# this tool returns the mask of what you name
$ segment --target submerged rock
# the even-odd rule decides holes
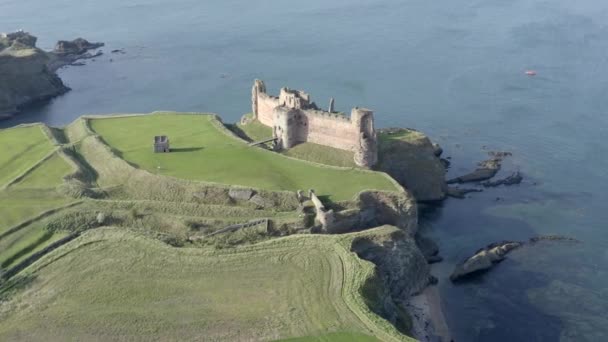
[[[442,149],[437,145],[432,143],[429,138],[422,133],[411,129],[390,128],[379,130],[379,160],[376,168],[387,173],[405,187],[412,192],[417,201],[436,201],[445,199],[447,189],[445,178],[446,169],[438,156]]]
[[[476,192],[483,192],[483,190],[482,189],[470,188],[461,188],[449,186],[447,189],[447,196],[455,198],[463,199],[467,193]]]
[[[488,181],[481,183],[485,187],[496,187],[502,185],[508,186],[511,185],[519,184],[523,181],[523,177],[519,171],[516,171],[516,172],[503,179],[501,179],[494,181]]]

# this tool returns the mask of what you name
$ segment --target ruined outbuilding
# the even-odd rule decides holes
[[[374,127],[374,120],[373,111],[356,107],[352,109],[350,117],[334,112],[334,100],[330,99],[329,111],[320,110],[311,100],[310,95],[302,91],[282,88],[278,97],[267,94],[264,82],[260,80],[255,80],[252,90],[252,111],[255,118],[263,124],[273,128],[273,136],[276,140],[277,147],[281,149],[288,149],[302,142],[308,142],[354,152],[354,162],[360,166],[369,168],[377,163],[377,136]]]
[[[164,136],[155,136],[154,138],[154,142],[153,149],[154,153],[166,153],[170,152],[170,146],[168,137],[163,135]]]

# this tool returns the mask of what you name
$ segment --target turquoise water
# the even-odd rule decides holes
[[[355,0],[291,2],[283,1],[184,1],[80,0],[36,1],[4,0],[0,2],[0,30],[25,29],[39,36],[39,45],[50,49],[56,40],[79,36],[107,42],[106,55],[85,66],[63,69],[60,74],[73,91],[45,105],[36,106],[16,119],[0,123],[0,128],[34,120],[62,126],[82,114],[167,110],[216,112],[231,122],[250,110],[250,88],[254,78],[264,79],[272,92],[285,85],[308,90],[320,106],[335,96],[337,109],[346,111],[356,104],[376,109],[377,125],[417,127],[442,145],[454,163],[449,175],[465,173],[491,149],[513,151],[504,172],[520,169],[527,178],[520,186],[488,190],[465,200],[448,200],[442,208],[427,218],[427,233],[439,241],[445,261],[432,270],[439,277],[445,312],[456,341],[608,341],[608,211],[608,145],[603,138],[608,134],[608,2],[596,0],[370,1]],[[578,245],[552,243],[518,250],[494,270],[471,284],[454,286],[446,279],[454,264],[488,242],[505,239],[524,239],[541,234],[565,234],[584,241]],[[110,49],[125,48],[125,55],[109,54]],[[523,75],[526,69],[538,70],[536,78]]]

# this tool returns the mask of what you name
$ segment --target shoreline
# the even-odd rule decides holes
[[[413,337],[422,342],[448,342],[453,341],[441,307],[441,300],[437,285],[429,285],[420,294],[411,297],[406,303],[406,307],[412,318],[412,333]]]

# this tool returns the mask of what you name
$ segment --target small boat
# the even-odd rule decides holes
[[[531,76],[536,76],[537,74],[537,72],[533,70],[526,70],[525,73],[526,75]]]

